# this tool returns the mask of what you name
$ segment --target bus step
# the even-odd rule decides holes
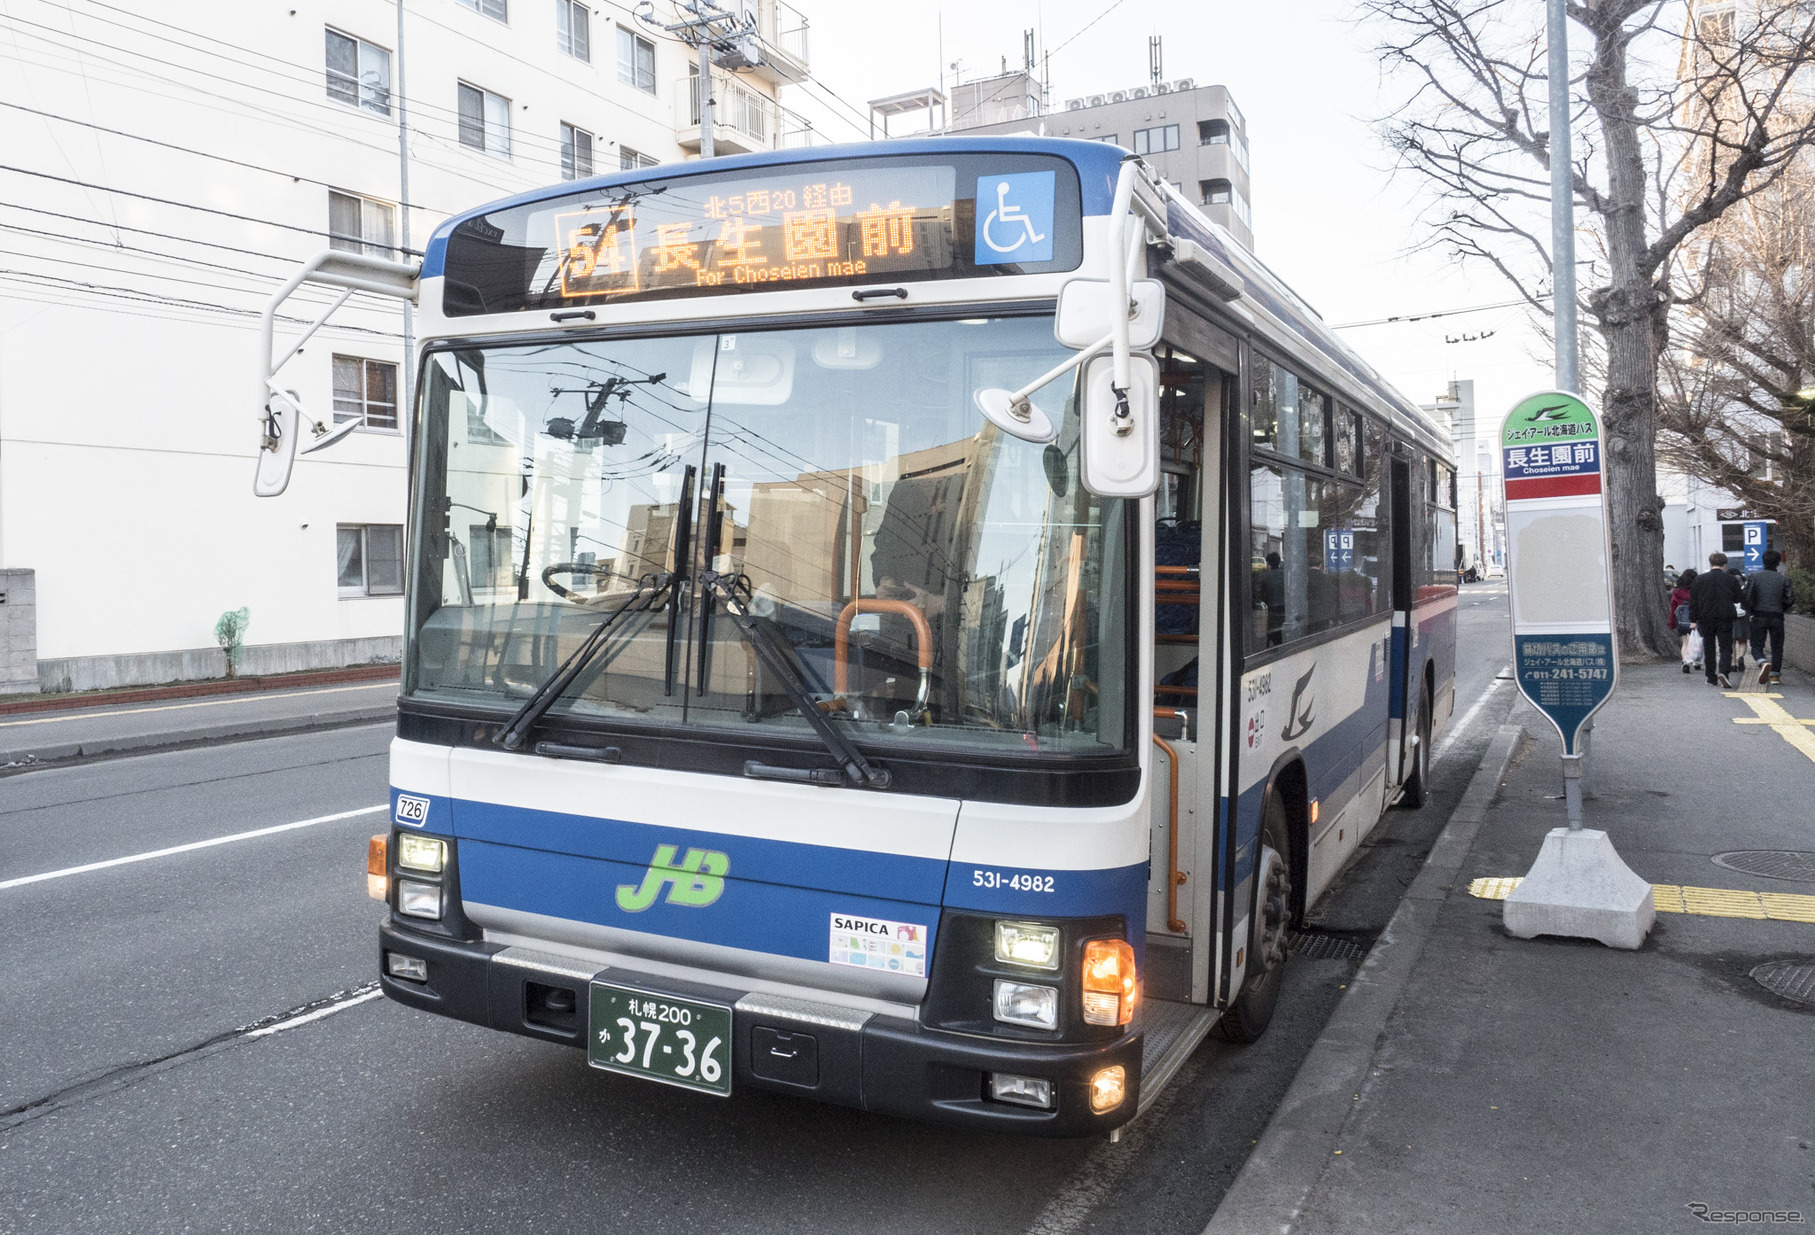
[[[1143,1008],[1144,1030],[1142,1076],[1137,1117],[1156,1099],[1205,1037],[1220,1015],[1218,1010],[1188,1003],[1148,999]]]

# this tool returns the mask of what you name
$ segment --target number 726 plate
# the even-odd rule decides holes
[[[678,999],[670,996],[596,981],[590,984],[588,1063],[594,1067],[723,1096],[731,1093],[730,1062],[732,1011],[729,1006]]]

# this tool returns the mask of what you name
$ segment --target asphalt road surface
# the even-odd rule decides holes
[[[0,1230],[25,1232],[602,1230],[750,1232],[1200,1232],[1356,969],[1354,959],[1295,957],[1288,970],[1277,1019],[1263,1042],[1245,1049],[1207,1040],[1166,1095],[1116,1143],[1024,1140],[923,1126],[753,1091],[722,1100],[587,1069],[579,1052],[420,1014],[373,996],[381,908],[364,896],[364,838],[386,825],[375,807],[385,800],[388,727],[378,726],[200,748],[34,772],[5,780],[0,814]],[[1462,588],[1456,719],[1473,722],[1439,741],[1433,799],[1423,811],[1393,810],[1308,925],[1365,947],[1384,925],[1473,771],[1513,693],[1494,677],[1509,658],[1504,586],[1498,582]]]

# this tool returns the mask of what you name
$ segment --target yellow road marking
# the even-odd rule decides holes
[[[1690,915],[1815,923],[1815,895],[1778,893],[1653,884],[1654,904],[1658,912],[1681,913]],[[1469,894],[1482,899],[1503,900],[1522,882],[1522,877],[1485,877],[1473,880],[1469,886]]]
[[[9,727],[94,719],[98,716],[114,716],[214,706],[287,696],[318,695],[360,690],[389,689],[395,694],[399,688],[395,680],[387,680],[374,684],[331,687],[304,691],[282,692],[282,695],[267,693],[228,694],[224,697],[197,702],[114,710],[103,712],[90,711],[31,719],[0,722],[0,727]]]
[[[1735,723],[1768,725],[1791,745],[1811,760],[1815,762],[1815,734],[1811,734],[1804,726],[1815,725],[1815,721],[1802,720],[1795,718],[1775,700],[1783,698],[1782,694],[1761,694],[1729,692],[1725,697],[1742,699],[1755,714],[1753,718],[1734,718]]]

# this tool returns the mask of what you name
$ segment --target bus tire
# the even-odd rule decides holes
[[[1432,727],[1431,718],[1433,702],[1427,689],[1422,695],[1420,711],[1417,724],[1417,745],[1413,768],[1404,785],[1401,797],[1401,804],[1410,808],[1422,808],[1428,797]]]
[[[1257,883],[1248,957],[1242,989],[1218,1023],[1218,1031],[1225,1040],[1242,1045],[1257,1042],[1271,1023],[1287,958],[1293,901],[1290,831],[1283,799],[1277,792],[1268,794],[1264,808],[1260,840],[1263,869],[1267,875],[1264,886]],[[1271,862],[1266,860],[1268,849],[1273,850]]]

